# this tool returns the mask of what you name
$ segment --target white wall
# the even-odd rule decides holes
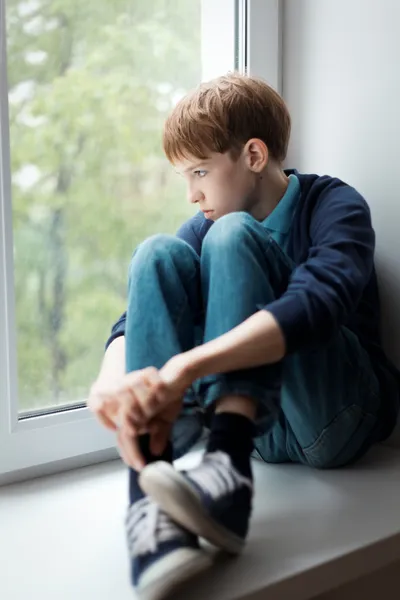
[[[283,93],[293,116],[293,134],[288,163],[302,171],[338,176],[357,188],[365,197],[370,205],[377,234],[377,266],[379,272],[384,315],[384,331],[386,347],[400,367],[400,2],[396,0],[283,0]]]

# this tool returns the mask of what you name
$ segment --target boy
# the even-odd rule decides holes
[[[290,115],[281,97],[260,79],[232,73],[203,85],[181,100],[165,123],[164,150],[169,160],[186,179],[189,200],[201,210],[181,228],[176,237],[161,235],[147,240],[135,251],[130,268],[128,310],[114,327],[99,378],[93,387],[89,404],[106,427],[117,430],[121,453],[130,468],[130,505],[127,522],[133,581],[144,598],[162,598],[175,584],[204,568],[208,563],[197,542],[200,537],[229,552],[238,553],[243,546],[249,526],[253,489],[250,458],[253,453],[267,462],[293,461],[319,468],[334,468],[354,462],[374,444],[388,437],[395,424],[398,407],[398,374],[382,350],[379,331],[380,309],[373,261],[375,237],[367,204],[356,190],[337,179],[282,170],[290,135]],[[198,438],[202,428],[200,416],[211,430],[201,465],[181,474],[171,465],[173,455],[181,454]],[[174,449],[169,440],[174,422]],[[125,351],[127,375],[123,376]],[[117,382],[112,392],[111,379]]]

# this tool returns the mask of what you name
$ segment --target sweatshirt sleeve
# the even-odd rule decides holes
[[[190,219],[183,224],[179,229],[177,233],[177,237],[188,243],[195,251],[199,256],[201,252],[202,239],[199,233],[199,228],[200,222],[197,215]]]
[[[312,214],[309,228],[310,244],[307,259],[296,268],[292,274],[287,290],[280,298],[265,306],[266,310],[272,313],[282,329],[286,342],[287,352],[292,353],[306,346],[327,341],[355,310],[372,273],[375,247],[375,235],[371,223],[370,211],[363,197],[353,188],[336,179],[319,196]]]
[[[195,250],[198,255],[200,255],[202,242],[204,235],[203,231],[205,220],[201,213],[197,213],[196,215],[184,223],[179,229],[177,233],[177,237],[185,241]],[[126,316],[126,312],[124,312],[113,326],[105,347],[107,349],[108,347],[116,338],[125,334]],[[210,225],[206,228],[208,229]]]
[[[125,334],[126,312],[124,312],[120,317],[116,323],[112,326],[111,333],[106,343],[105,349],[108,350],[107,349],[112,342],[118,337],[122,336]]]

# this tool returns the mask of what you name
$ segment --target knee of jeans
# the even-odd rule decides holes
[[[133,257],[139,254],[143,255],[154,256],[159,256],[171,251],[175,246],[184,243],[179,239],[174,236],[166,234],[156,234],[144,240],[137,248],[133,253]]]
[[[233,245],[242,245],[244,241],[252,239],[251,232],[252,225],[254,224],[254,218],[249,214],[245,212],[233,212],[222,217],[215,222],[208,232],[204,240],[202,251],[206,252],[212,249],[230,247]]]
[[[134,252],[132,257],[130,271],[139,264],[147,267],[151,264],[162,262],[167,257],[175,257],[178,259],[185,259],[187,253],[194,252],[190,246],[182,240],[172,235],[164,234],[157,234],[148,238],[140,244]]]

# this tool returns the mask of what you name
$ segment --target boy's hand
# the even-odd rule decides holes
[[[192,382],[186,366],[186,356],[182,354],[174,357],[166,363],[160,371],[152,367],[125,375],[122,386],[115,395],[118,399],[120,407],[118,412],[119,426],[130,435],[134,436],[149,430],[149,423],[154,420],[168,422],[179,414],[177,411],[181,404],[186,390]]]
[[[139,426],[143,427],[157,411],[158,405],[165,403],[165,391],[166,387],[156,368],[148,368],[139,371],[135,371],[125,375],[119,379],[112,382],[97,381],[92,387],[87,404],[104,426],[114,431],[122,427],[131,435],[136,435]]]
[[[113,419],[107,418],[107,414],[116,412],[117,407],[115,405],[113,411],[110,405],[103,411],[101,405],[103,396],[110,397],[110,392],[119,388],[125,374],[125,363],[126,345],[124,336],[119,336],[109,345],[104,355],[100,371],[96,380],[92,385],[87,403],[89,407],[93,410],[102,424],[109,429],[115,430],[116,426]]]
[[[114,395],[121,385],[123,377],[110,379],[102,379],[101,377],[95,381],[91,387],[87,403],[88,408],[92,411],[103,426],[112,431],[116,431],[118,429],[116,421],[119,408],[119,403]]]
[[[151,451],[155,454],[161,454],[169,440],[172,427],[181,410],[183,395],[191,383],[186,371],[183,355],[179,355],[170,360],[159,372],[154,368],[149,368],[127,374],[115,386],[93,385],[88,403],[90,408],[107,428],[118,432],[118,443],[123,460],[130,466],[138,470],[144,466],[143,458],[140,453],[136,439],[139,434],[149,433],[151,440]]]
[[[181,410],[182,402],[180,399],[178,402],[169,405],[141,431],[138,433],[148,433],[150,436],[150,450],[153,455],[161,455],[170,439],[172,427]],[[132,436],[124,428],[120,428],[117,433],[118,445],[121,457],[127,465],[139,472],[146,464],[139,448],[137,435]]]
[[[118,421],[119,427],[129,435],[134,436],[147,431],[150,421],[160,413],[166,405],[171,403],[176,398],[171,398],[171,394],[157,369],[152,366],[143,370],[131,372],[125,376],[121,386],[116,394],[119,402]]]

